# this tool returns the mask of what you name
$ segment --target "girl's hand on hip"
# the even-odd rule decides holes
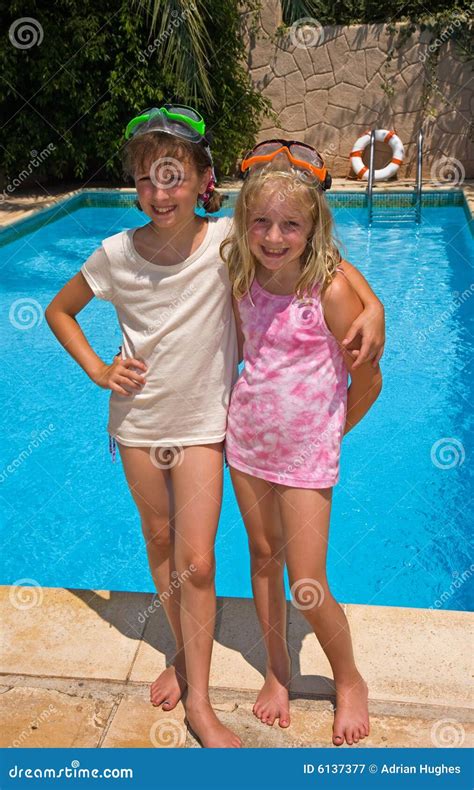
[[[383,304],[379,303],[378,307],[369,307],[363,310],[351,325],[342,343],[344,347],[351,355],[356,360],[352,368],[356,368],[368,361],[372,361],[372,366],[376,368],[384,352],[385,338],[385,321]],[[349,348],[356,338],[358,334],[361,338],[360,350]]]
[[[146,379],[139,371],[147,372],[147,368],[145,364],[139,360],[132,358],[121,359],[118,354],[110,365],[104,363],[98,374],[94,376],[94,382],[99,386],[105,389],[109,389],[122,396],[129,396],[141,390],[146,383]]]

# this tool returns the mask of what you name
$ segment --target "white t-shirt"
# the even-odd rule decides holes
[[[111,392],[108,431],[122,444],[132,446],[152,446],[195,445],[222,441],[225,437],[227,413],[231,389],[237,377],[237,345],[230,284],[226,267],[219,255],[220,244],[229,232],[232,220],[225,218],[208,218],[207,233],[202,243],[190,257],[175,265],[161,265],[150,262],[138,254],[133,243],[134,230],[125,231],[103,240],[101,247],[92,254],[80,270],[96,296],[114,303],[123,335],[122,358],[138,358],[147,364],[146,383],[141,391],[126,397]]]

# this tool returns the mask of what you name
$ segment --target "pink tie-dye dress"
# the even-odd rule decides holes
[[[267,481],[300,488],[331,488],[339,479],[340,447],[345,423],[348,379],[347,371],[339,345],[325,323],[321,302],[316,288],[310,298],[299,300],[292,295],[274,295],[263,288],[254,280],[250,292],[238,303],[244,337],[244,369],[232,391],[226,438],[226,458],[231,467]]]

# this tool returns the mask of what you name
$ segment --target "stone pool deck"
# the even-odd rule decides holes
[[[0,586],[0,607],[2,627],[0,671],[1,710],[0,729],[2,747],[195,747],[199,745],[185,726],[183,705],[168,713],[150,706],[147,687],[171,656],[172,641],[161,607],[144,616],[152,600],[151,594]],[[472,707],[473,615],[461,612],[355,605],[345,605],[361,670],[370,688],[371,736],[352,748],[474,746],[474,729]],[[265,669],[263,648],[252,600],[236,598],[219,598],[211,681],[211,697],[221,720],[238,732],[245,747],[331,747],[333,686],[328,662],[300,612],[288,603],[289,633],[293,666],[291,727],[285,730],[260,724],[250,712]]]
[[[82,189],[67,184],[48,188],[40,187],[28,190],[18,190],[9,195],[6,200],[0,203],[0,228],[32,215],[35,211],[52,206],[61,200],[79,193]],[[423,190],[436,190],[445,191],[451,189],[459,189],[463,191],[471,213],[474,214],[474,180],[466,180],[461,184],[451,186],[449,182],[443,183],[424,178],[423,185]],[[332,191],[352,191],[363,192],[367,190],[367,182],[351,178],[333,178]],[[415,186],[415,179],[402,179],[394,181],[374,183],[374,191],[413,191]],[[224,193],[239,190],[243,181],[235,180],[225,180],[219,183],[219,190]],[[85,191],[95,190],[116,191],[114,192],[130,191],[130,187],[99,186],[92,183],[83,187]]]

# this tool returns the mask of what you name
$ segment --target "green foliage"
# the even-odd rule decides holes
[[[347,25],[361,23],[371,23],[409,20],[415,22],[424,20],[441,12],[448,12],[452,14],[458,11],[470,11],[471,0],[432,0],[428,3],[424,0],[393,0],[389,3],[382,3],[378,0],[282,0],[282,12],[285,25],[290,25],[302,17],[312,17],[316,19],[323,25]]]
[[[181,24],[167,31],[159,15],[152,33],[152,14],[147,8],[132,6],[124,0],[11,0],[6,28],[22,17],[37,19],[45,35],[40,44],[27,49],[14,47],[5,35],[0,51],[0,96],[6,121],[3,128],[1,174],[4,181],[14,178],[28,164],[32,150],[40,152],[53,142],[55,149],[33,173],[38,180],[80,179],[86,181],[121,177],[121,152],[124,128],[132,116],[143,109],[163,101],[193,102],[204,114],[214,134],[213,149],[218,169],[223,173],[231,172],[238,156],[252,144],[259,127],[261,114],[268,109],[268,103],[253,89],[243,61],[244,49],[237,3],[207,0],[200,3],[204,32],[195,18],[190,29]],[[194,85],[189,83],[182,68],[183,60],[199,65]],[[181,60],[170,55],[173,48],[181,53]],[[198,90],[207,81],[209,90]],[[189,51],[193,39],[198,48]]]

